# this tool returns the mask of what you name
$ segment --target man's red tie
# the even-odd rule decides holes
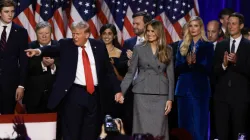
[[[82,49],[82,57],[84,68],[85,76],[87,91],[88,92],[91,94],[93,93],[95,89],[94,90],[94,85],[92,73],[90,65],[90,62],[87,54],[85,50],[85,46],[83,46]]]
[[[4,50],[6,46],[6,27],[8,26],[3,26],[3,31],[2,31],[0,43],[1,43],[1,50]]]

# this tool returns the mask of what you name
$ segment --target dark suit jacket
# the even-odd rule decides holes
[[[199,40],[197,43],[196,54],[196,63],[189,66],[186,61],[186,56],[182,56],[180,53],[180,45],[179,45],[176,56],[176,70],[179,74],[175,92],[177,96],[187,96],[189,92],[194,97],[210,97],[211,93],[209,77],[210,73],[212,69],[212,64],[214,51],[213,48],[213,44],[209,42]],[[189,48],[189,53],[191,50],[191,46],[194,44],[191,44]]]
[[[249,41],[243,37],[239,45],[237,52],[236,51],[237,60],[236,64],[228,64],[230,65],[224,71],[222,67],[224,53],[225,51],[230,52],[230,39],[226,39],[222,41],[217,43],[215,53],[214,73],[215,73],[217,78],[216,85],[215,94],[214,96],[215,100],[218,100],[230,102],[249,102],[250,98],[249,90],[250,86],[250,41]]]
[[[47,67],[47,71],[44,72],[41,63],[44,57],[40,56],[36,56],[29,59],[28,68],[27,82],[23,102],[27,105],[37,106],[41,99],[41,98],[45,96],[49,96],[50,93],[52,89],[53,84],[55,80],[55,74],[53,74],[52,76],[50,67]],[[29,48],[34,49],[40,48],[40,45],[38,41],[34,41],[29,44]],[[57,69],[58,71],[58,59],[55,58],[56,71]],[[52,45],[56,45],[58,44],[57,41],[53,41],[52,39],[51,44]]]
[[[9,36],[7,42],[6,47],[4,51],[0,51],[0,80],[2,91],[3,91],[2,96],[4,96],[4,99],[9,98],[7,99],[15,100],[15,95],[18,85],[25,86],[26,73],[28,61],[28,57],[27,57],[25,52],[24,52],[28,47],[28,35],[27,30],[20,26],[14,23],[12,23],[12,25]]]
[[[133,49],[136,43],[137,39],[137,37],[132,37],[132,38],[125,40],[123,45],[122,52],[120,57],[120,61],[118,66],[117,67],[118,70],[120,74],[124,77],[126,74],[128,69],[128,65],[127,64],[128,60],[129,60],[127,56],[126,51],[129,50],[133,51]]]
[[[76,73],[78,58],[78,46],[75,45],[72,39],[61,39],[59,42],[60,45],[49,47],[51,46],[40,48],[43,56],[49,56],[53,57],[60,56],[60,68],[57,72],[57,74],[56,81],[49,99],[48,106],[51,109],[55,108],[58,105],[68,92],[73,84],[76,77]],[[112,65],[109,60],[108,52],[107,52],[105,44],[100,41],[98,41],[93,39],[89,39],[93,52],[95,60],[96,69],[98,82],[98,90],[102,93],[103,86],[105,82],[108,82],[113,85],[113,92],[116,93],[121,91],[120,88],[118,80],[115,75]]]

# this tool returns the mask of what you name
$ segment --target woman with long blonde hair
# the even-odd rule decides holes
[[[203,140],[207,139],[208,126],[209,104],[209,100],[211,93],[210,85],[209,80],[209,76],[212,66],[213,48],[213,44],[209,43],[205,35],[204,25],[202,19],[197,16],[193,16],[187,24],[188,29],[185,31],[183,41],[180,41],[176,56],[176,71],[179,75],[176,87],[175,95],[177,96],[178,114],[178,122],[180,128],[184,128],[193,136],[193,140]]]
[[[155,136],[165,136],[164,140],[169,140],[168,125],[168,114],[171,110],[172,106],[172,102],[174,98],[174,70],[172,52],[171,48],[166,44],[166,38],[163,25],[160,21],[153,20],[146,25],[145,38],[145,43],[135,46],[130,66],[126,75],[123,80],[121,85],[122,93],[126,94],[126,92],[133,81],[134,105],[133,122],[133,134],[140,133],[149,133]],[[135,80],[133,80],[137,70],[138,70],[138,74]]]

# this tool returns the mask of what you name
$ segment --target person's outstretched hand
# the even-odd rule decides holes
[[[14,124],[13,128],[15,132],[16,132],[18,137],[27,137],[27,132],[26,127],[24,123],[24,119],[18,116],[15,116],[14,120],[13,118],[13,124]]]

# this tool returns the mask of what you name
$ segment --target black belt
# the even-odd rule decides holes
[[[88,88],[84,85],[82,85],[76,84],[74,83],[73,85],[77,87],[82,88],[86,90]],[[93,86],[95,87],[96,90],[97,88],[97,86]]]

